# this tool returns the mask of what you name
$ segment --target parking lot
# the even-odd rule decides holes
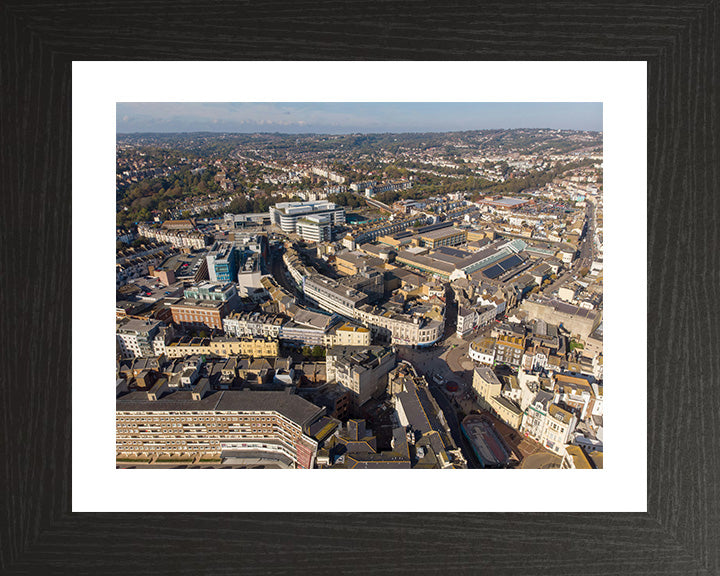
[[[137,296],[140,300],[148,302],[154,302],[163,298],[170,297],[182,297],[183,293],[183,282],[177,282],[167,287],[157,278],[145,276],[144,277],[136,278],[129,281],[127,285],[133,285],[139,289]]]

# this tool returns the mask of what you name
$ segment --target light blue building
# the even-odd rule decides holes
[[[219,283],[235,282],[237,278],[238,266],[238,256],[234,246],[216,244],[207,256],[208,271],[211,282],[221,282]]]

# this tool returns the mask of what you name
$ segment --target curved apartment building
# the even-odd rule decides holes
[[[324,276],[314,269],[303,264],[297,252],[291,248],[283,255],[283,260],[291,276],[306,298],[322,309],[359,322],[370,329],[373,337],[399,345],[420,346],[429,346],[441,339],[444,331],[444,309],[440,310],[433,307],[430,313],[419,315],[399,313],[368,303],[368,295],[363,292],[350,288],[333,279]]]
[[[269,391],[209,391],[205,393],[197,391],[176,391],[163,394],[154,388],[150,392],[134,391],[116,399],[116,451],[123,456],[168,456],[185,454],[208,457],[256,457],[277,460],[290,467],[313,468],[318,444],[308,433],[309,426],[322,416],[325,410],[294,394]]]

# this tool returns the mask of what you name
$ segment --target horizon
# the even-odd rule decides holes
[[[602,102],[527,102],[474,103],[462,102],[449,103],[431,102],[388,103],[378,102],[262,103],[116,102],[116,135],[145,134],[276,134],[299,135],[406,134],[459,132],[493,130],[561,130],[579,132],[602,132],[603,122]]]
[[[493,131],[500,132],[506,131],[525,130],[542,131],[549,130],[563,132],[586,132],[602,134],[602,130],[563,129],[542,127],[535,128],[523,127],[515,128],[499,128],[464,130],[436,130],[393,132],[351,132],[333,133],[311,132],[229,132],[201,130],[194,131],[161,132],[155,131],[116,132],[116,136],[153,135],[205,135],[228,136],[242,135],[257,136],[343,136],[406,135],[431,134],[441,134],[445,133],[450,134],[474,132],[489,132]]]

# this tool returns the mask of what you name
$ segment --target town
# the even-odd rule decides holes
[[[319,135],[261,134],[123,134],[117,138],[116,259],[116,465],[122,468],[427,468],[599,469],[603,467],[603,133],[552,129],[515,129],[433,133]]]

